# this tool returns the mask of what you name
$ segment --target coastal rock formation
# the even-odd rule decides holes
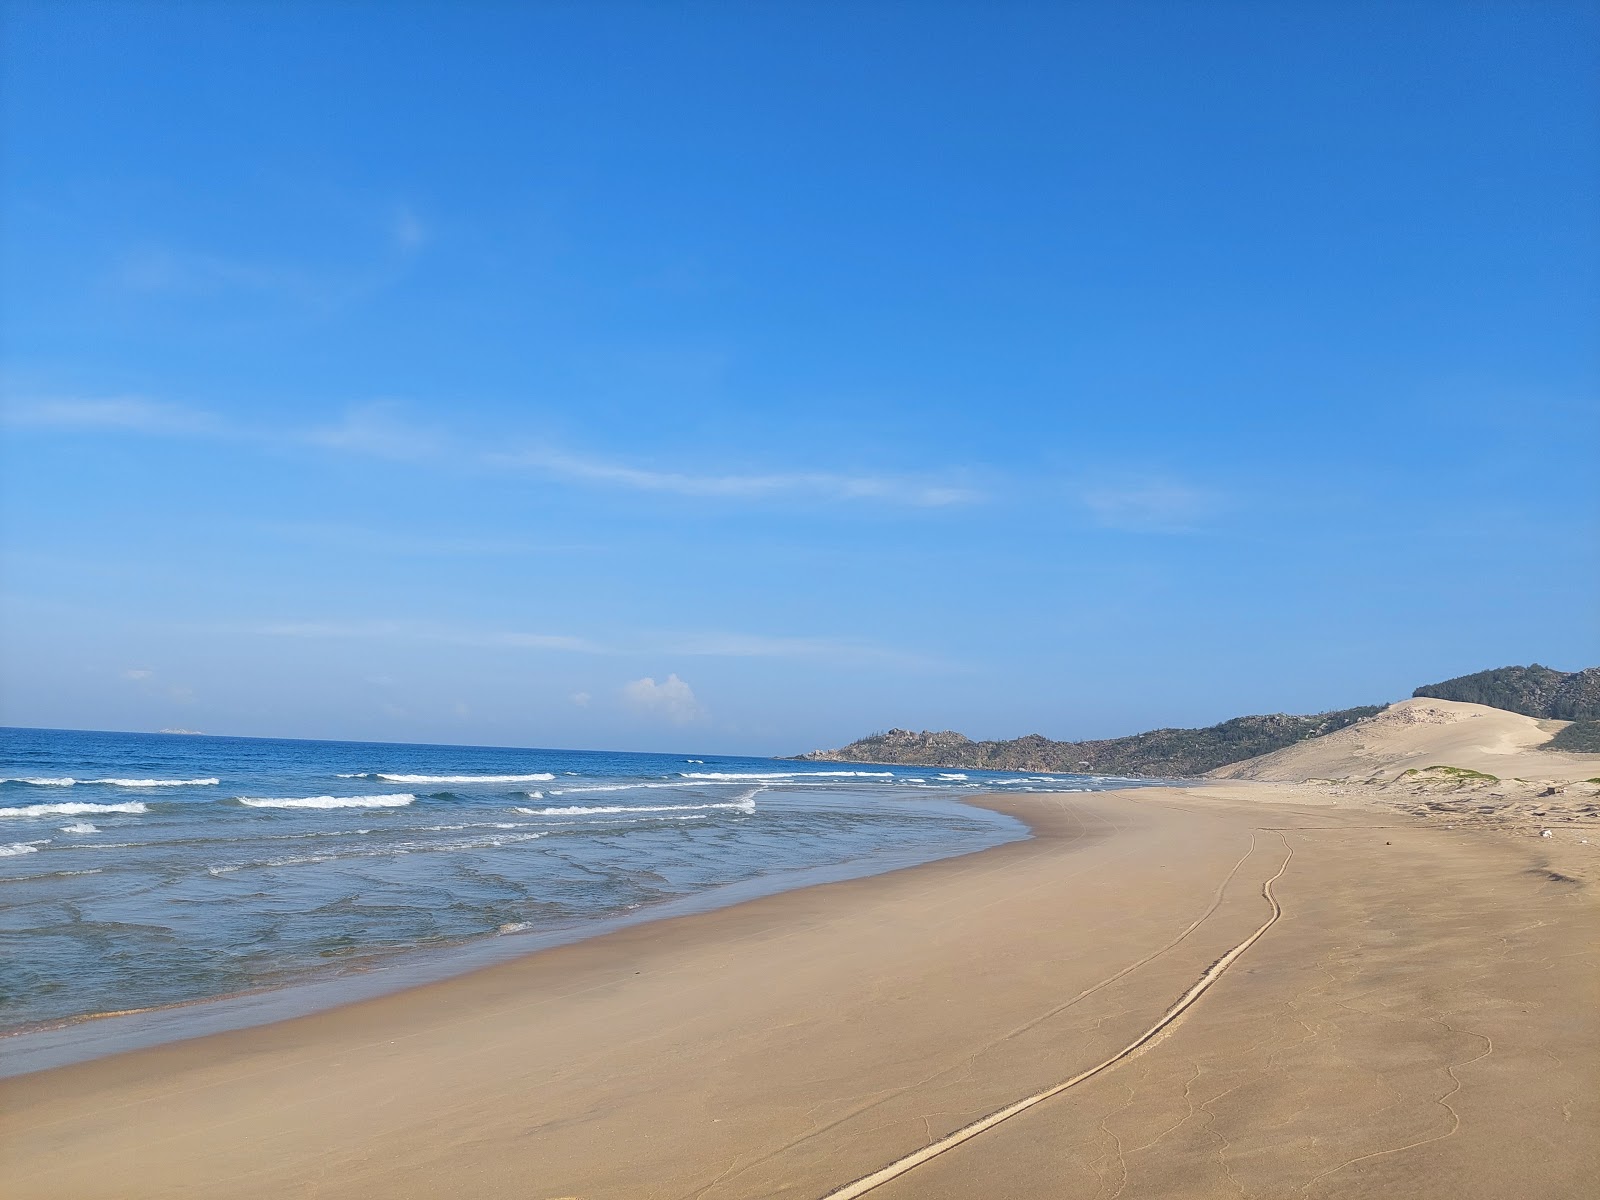
[[[814,751],[797,757],[805,760],[1024,771],[1074,772],[1167,777],[1198,775],[1223,765],[1260,755],[1343,728],[1380,711],[1380,706],[1366,706],[1312,715],[1272,714],[1240,717],[1203,729],[1162,729],[1126,737],[1074,742],[1055,741],[1036,734],[1008,740],[974,741],[955,731],[915,732],[898,728],[868,736],[839,749]]]

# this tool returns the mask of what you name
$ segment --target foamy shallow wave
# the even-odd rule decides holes
[[[123,813],[130,814],[141,814],[147,812],[147,807],[143,802],[132,801],[120,803],[98,804],[87,802],[68,802],[7,808],[0,808],[0,818],[20,818],[58,815],[62,816]]]
[[[535,840],[548,836],[548,831],[543,831],[449,843],[408,842],[371,849],[287,857],[211,866],[206,868],[210,876],[223,876],[246,870],[310,865],[359,859],[403,857],[414,853],[453,852],[489,849]]]
[[[508,783],[550,781],[555,777],[551,772],[498,775],[438,775],[383,773],[359,773],[340,775],[341,778],[374,778],[389,782],[416,783]]]
[[[217,786],[220,781],[216,776],[183,780],[140,778],[110,778],[87,780],[80,782],[133,788],[158,787]]]
[[[955,772],[951,772],[945,773],[943,772],[938,774],[938,778],[942,780],[965,780],[969,777],[965,773]]]
[[[319,809],[375,808],[402,807],[410,804],[416,799],[412,793],[354,797],[319,796],[292,798],[264,798],[236,797],[237,802],[245,806],[255,808]]]
[[[16,783],[34,786],[69,787],[81,784],[140,788],[155,787],[212,786],[219,784],[219,778],[211,777],[180,780],[145,778],[102,778],[81,780],[71,777],[9,777],[0,779],[0,783]]]
[[[61,832],[75,834],[91,834],[100,832],[98,827],[91,823],[87,822],[75,822],[61,828]]]
[[[791,772],[718,772],[698,773],[680,772],[680,777],[687,779],[736,781],[820,778],[824,777],[837,778],[849,777],[870,778],[892,778],[894,773],[887,771],[795,771]]]
[[[528,815],[544,816],[597,815],[616,813],[686,812],[694,810],[730,809],[752,814],[756,807],[754,799],[748,797],[736,801],[690,805],[624,806],[581,806],[553,807],[537,809],[518,807],[514,811]]]
[[[569,786],[557,789],[550,789],[549,794],[553,796],[569,794],[585,794],[654,789],[705,789],[709,785],[703,781],[687,780],[662,782],[638,782],[634,783],[576,786]],[[542,798],[542,794],[529,792],[529,797]],[[733,779],[723,782],[735,782]]]
[[[37,852],[40,846],[48,844],[48,839],[39,841],[27,842],[16,842],[5,845],[0,845],[0,857],[14,857]]]

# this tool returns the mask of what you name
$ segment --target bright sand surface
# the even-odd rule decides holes
[[[1566,828],[1559,871],[1538,833],[1460,827],[1335,796],[1307,797],[1255,781],[1201,788],[984,800],[1031,823],[1035,839],[886,875],[771,896],[716,912],[643,925],[457,978],[283,1023],[141,1051],[0,1082],[0,1173],[7,1197],[821,1197],[1012,1103],[1054,1087],[1137,1044],[1186,993],[1196,997],[1175,1021],[1103,1070],[881,1184],[875,1197],[1579,1197],[1600,1177],[1600,918],[1593,861]],[[1209,967],[1261,933],[1196,995]]]

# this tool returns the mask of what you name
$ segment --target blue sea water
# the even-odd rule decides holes
[[[1117,786],[1113,780],[808,763],[732,757],[8,729],[0,730],[0,1030],[45,1025],[87,1015],[156,1007],[295,983],[485,939],[583,932],[622,915],[665,911],[688,896],[780,891],[826,874],[864,874],[980,849],[1025,835],[1019,822],[959,802],[976,791],[1054,791]]]

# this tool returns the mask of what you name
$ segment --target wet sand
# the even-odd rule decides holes
[[[1353,804],[1289,802],[1268,783],[1217,784],[1203,789],[987,799],[1034,826],[1035,839],[900,872],[772,896],[719,911],[644,925],[421,988],[270,1026],[198,1039],[0,1082],[0,1170],[9,1197],[196,1196],[821,1197],[1109,1060],[1104,1069],[880,1183],[873,1197],[1307,1196],[1578,1197],[1600,1172],[1600,911],[1588,873],[1552,870],[1537,840],[1501,837]],[[1221,959],[1227,963],[1175,1018],[1170,1012]]]

